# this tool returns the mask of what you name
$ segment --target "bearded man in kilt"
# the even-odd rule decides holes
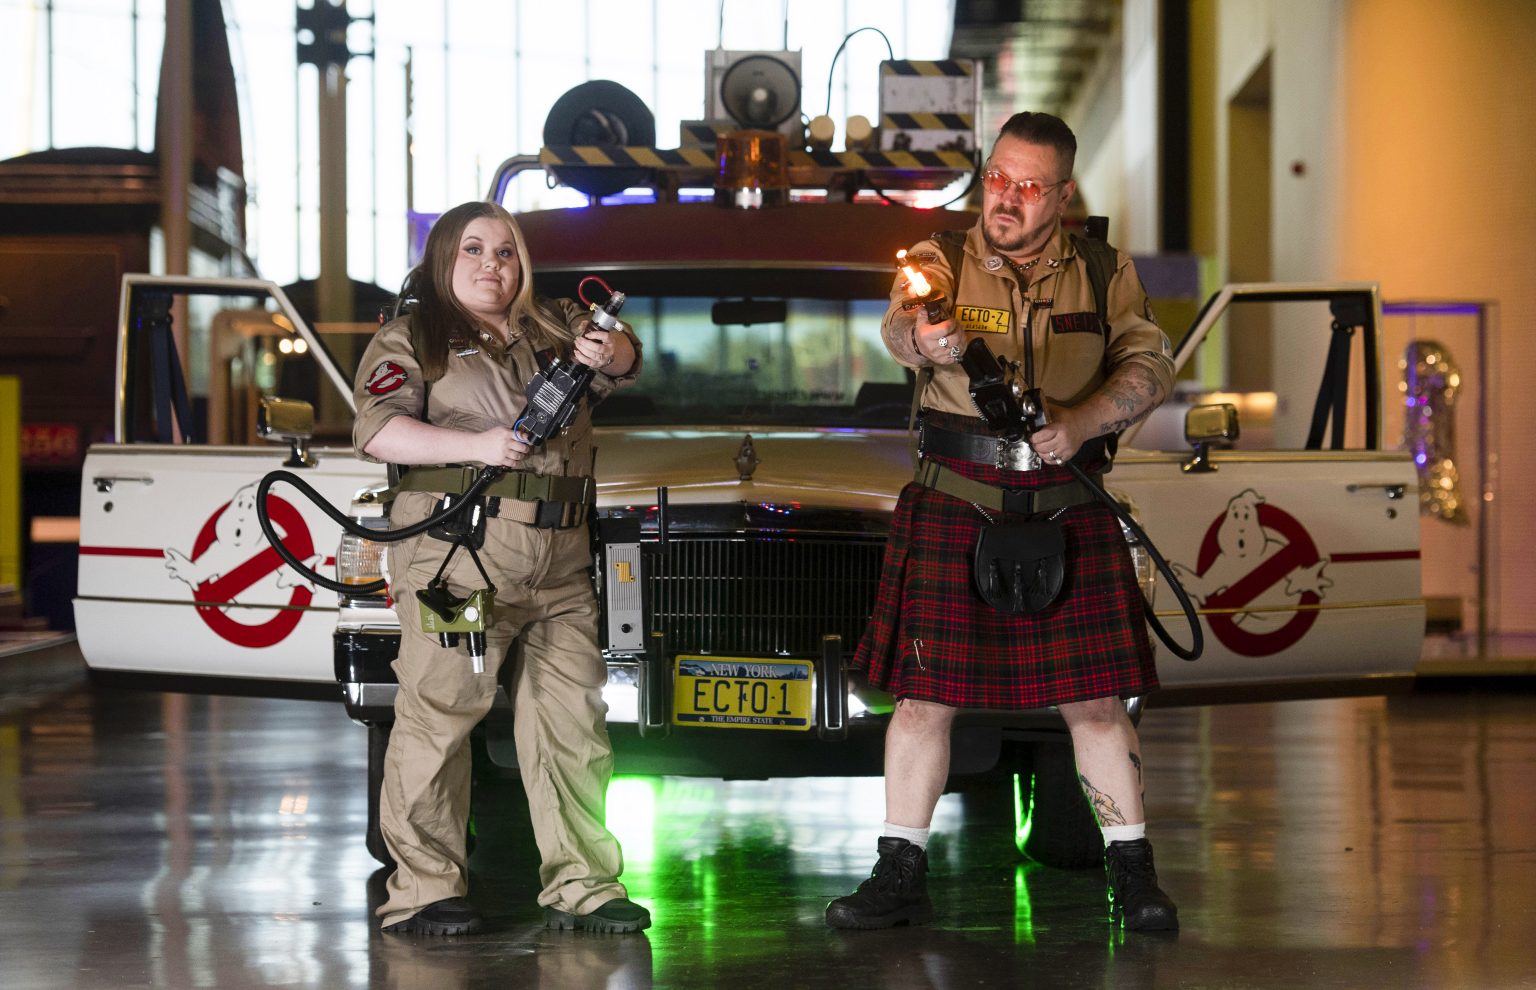
[[[875,609],[853,663],[898,700],[885,737],[886,813],[873,874],[853,893],[828,904],[826,922],[834,928],[879,928],[931,919],[925,850],[931,817],[948,775],[951,725],[958,708],[1029,709],[1056,705],[1070,731],[1080,781],[1101,825],[1113,911],[1128,930],[1177,929],[1176,907],[1158,885],[1145,830],[1139,740],[1122,701],[1158,688],[1139,588],[1119,522],[1065,466],[1071,461],[1089,475],[1108,469],[1115,435],[1146,417],[1169,393],[1174,372],[1166,338],[1154,322],[1145,291],[1129,257],[1099,242],[1090,244],[1063,231],[1060,218],[1072,195],[1076,139],[1063,120],[1026,111],[1005,122],[985,167],[983,214],[961,245],[930,238],[907,253],[953,306],[950,317],[932,324],[922,306],[912,306],[907,280],[898,276],[881,330],[886,347],[900,363],[918,371],[921,409],[918,477],[901,492],[887,547]],[[973,588],[972,555],[983,526],[1021,521],[1041,511],[1053,512],[1065,541],[1065,576],[1059,596],[1041,611],[1023,615],[988,605]],[[961,356],[968,341],[983,338],[996,356],[1024,365],[1045,398],[1048,422],[1025,441],[1002,442],[975,413]]]

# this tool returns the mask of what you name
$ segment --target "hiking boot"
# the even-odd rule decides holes
[[[604,903],[588,914],[578,915],[551,907],[545,908],[545,928],[557,930],[582,930],[604,933],[630,933],[650,927],[651,917],[648,909],[626,898],[615,898]]]
[[[1171,899],[1159,888],[1150,843],[1143,839],[1110,842],[1105,853],[1106,872],[1110,891],[1111,915],[1120,919],[1125,929],[1145,931],[1178,931],[1177,909]]]
[[[842,929],[880,929],[903,923],[921,924],[933,919],[933,908],[926,890],[927,857],[924,849],[901,838],[881,836],[878,841],[879,858],[871,874],[852,894],[832,900],[826,908],[826,922],[830,927]]]
[[[412,917],[384,927],[383,931],[396,934],[412,934],[438,936],[452,936],[476,933],[483,928],[483,920],[479,912],[461,896],[432,902]]]

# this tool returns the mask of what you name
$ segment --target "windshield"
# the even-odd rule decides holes
[[[595,421],[601,424],[774,424],[804,426],[905,428],[911,399],[911,375],[890,357],[880,337],[880,324],[887,302],[883,299],[862,299],[645,297],[631,295],[620,316],[634,327],[644,346],[644,371],[634,385],[611,396],[596,408]]]

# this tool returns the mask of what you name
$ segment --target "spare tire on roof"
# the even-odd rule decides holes
[[[618,83],[608,80],[592,80],[578,85],[561,96],[551,108],[544,127],[543,140],[546,147],[571,146],[593,146],[616,149],[626,146],[654,147],[655,141],[655,124],[652,112],[637,95]],[[647,181],[649,170],[645,168],[567,166],[552,166],[551,171],[558,181],[595,198],[610,195]]]

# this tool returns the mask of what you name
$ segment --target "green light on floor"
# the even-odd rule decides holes
[[[626,866],[648,866],[655,859],[656,793],[661,783],[657,778],[638,776],[616,776],[610,782],[606,796],[607,826],[620,842]]]
[[[1028,781],[1029,801],[1025,808],[1024,795],[1025,785],[1018,774],[1013,775],[1014,814],[1015,824],[1014,828],[1016,849],[1023,854],[1032,828],[1032,820],[1034,801],[1033,777]]]
[[[713,963],[716,957],[716,929],[718,890],[718,875],[714,862],[710,860],[696,861],[694,874],[700,912],[697,942],[701,943],[701,958],[707,963]]]
[[[1015,891],[1015,913],[1014,934],[1016,943],[1034,945],[1036,940],[1033,923],[1032,900],[1028,885],[1028,876],[1037,866],[1032,863],[1022,863],[1016,866],[1014,879]]]

